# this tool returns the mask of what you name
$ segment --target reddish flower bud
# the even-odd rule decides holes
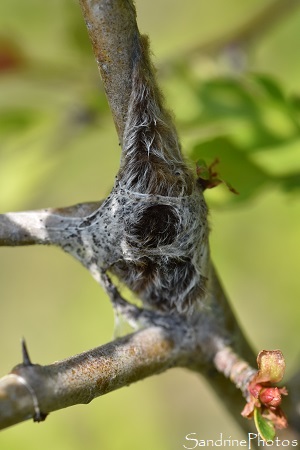
[[[270,407],[275,407],[275,408],[279,406],[281,402],[281,396],[279,388],[275,387],[271,387],[267,388],[263,388],[260,392],[259,395],[259,399],[265,406]]]

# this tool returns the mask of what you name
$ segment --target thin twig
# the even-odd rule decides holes
[[[247,22],[236,29],[215,39],[202,43],[189,51],[182,55],[182,58],[189,58],[194,55],[203,53],[206,54],[214,55],[227,48],[234,47],[243,48],[248,47],[267,33],[287,16],[300,6],[299,0],[275,0],[275,1],[261,10]]]

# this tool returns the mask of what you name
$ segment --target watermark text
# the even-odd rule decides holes
[[[298,440],[281,439],[277,437],[272,441],[265,441],[260,438],[259,434],[253,433],[248,433],[247,439],[235,439],[230,436],[226,436],[222,433],[215,439],[202,439],[200,435],[195,432],[191,432],[185,436],[183,448],[187,450],[191,450],[199,448],[210,447],[228,448],[231,447],[241,447],[250,450],[255,446],[264,448],[267,447],[271,447],[276,448],[281,447],[290,448],[299,446]]]

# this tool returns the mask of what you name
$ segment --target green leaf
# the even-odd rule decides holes
[[[236,78],[219,78],[203,83],[198,91],[199,98],[203,105],[204,110],[206,114],[210,114],[215,117],[227,115],[236,116],[252,116],[256,114],[256,110],[257,108],[253,96],[250,95],[244,87]]]
[[[195,145],[191,152],[191,157],[194,162],[204,158],[208,165],[218,158],[220,162],[218,166],[218,176],[223,180],[230,184],[240,195],[229,197],[231,202],[237,202],[250,198],[266,185],[271,179],[267,173],[251,160],[250,156],[234,144],[228,137],[222,136],[207,141],[201,142]]]
[[[196,89],[196,94],[199,104],[201,113],[198,120],[203,124],[214,123],[220,129],[222,134],[229,133],[246,151],[257,151],[276,146],[298,137],[300,133],[297,113],[290,100],[281,89],[278,83],[268,76],[256,74],[252,74],[237,78],[221,77],[201,83]]]
[[[296,173],[294,173],[283,176],[278,176],[277,178],[280,183],[282,188],[287,191],[296,191],[294,190],[300,189],[300,172]]]
[[[263,440],[268,441],[273,441],[275,437],[275,429],[273,423],[263,417],[260,412],[260,409],[255,407],[254,410],[254,420],[256,428],[260,435]]]
[[[252,74],[251,77],[258,86],[261,87],[265,94],[272,99],[278,102],[286,102],[286,99],[284,94],[278,82],[273,78],[267,75],[263,74],[259,74],[255,73],[257,74]]]

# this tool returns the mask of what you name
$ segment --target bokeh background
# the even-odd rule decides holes
[[[253,346],[258,350],[280,348],[287,359],[287,379],[299,365],[300,221],[300,135],[299,131],[300,93],[300,8],[288,9],[289,0],[277,21],[268,13],[262,27],[257,19],[275,2],[264,0],[187,0],[183,3],[170,0],[136,0],[140,30],[150,35],[155,62],[168,103],[174,111],[186,155],[191,158],[191,164],[203,157],[209,162],[219,156],[221,176],[241,194],[235,197],[224,185],[207,192],[210,209],[212,255],[234,309]],[[109,193],[119,162],[120,150],[77,0],[1,0],[0,5],[0,212],[34,209],[50,206],[61,206],[100,199]],[[174,369],[162,375],[148,379],[95,400],[89,405],[80,405],[51,414],[43,424],[24,423],[0,433],[0,448],[12,450],[40,448],[62,450],[102,449],[121,450],[173,450],[183,448],[186,433],[195,432],[203,439],[217,439],[221,433],[236,439],[244,437],[230,417],[200,377],[185,370]],[[53,248],[30,247],[26,248],[0,248],[0,367],[2,376],[20,361],[20,337],[26,337],[33,363],[47,364],[102,344],[112,339],[114,326],[112,310],[108,300],[90,276],[75,260]]]

